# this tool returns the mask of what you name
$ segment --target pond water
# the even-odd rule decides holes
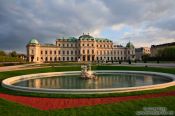
[[[129,74],[119,73],[117,74],[98,74],[97,76],[97,80],[90,79],[86,80],[80,78],[80,75],[57,76],[51,77],[47,77],[32,79],[18,82],[13,84],[13,85],[18,86],[35,88],[39,88],[58,89],[95,89],[114,88],[133,87],[148,85],[152,85],[166,83],[172,81],[172,79],[159,76],[155,75],[145,74]]]

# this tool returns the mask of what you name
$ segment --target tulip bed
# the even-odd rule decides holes
[[[136,111],[140,110],[144,107],[155,107],[153,106],[165,107],[169,110],[175,110],[175,105],[171,103],[175,102],[175,87],[171,87],[163,89],[157,90],[153,90],[137,92],[109,94],[104,94],[82,95],[77,95],[45,94],[18,92],[5,89],[0,86],[0,115],[4,116],[11,115],[64,115],[89,115],[129,115],[136,115]],[[80,66],[76,66],[74,67],[57,67],[37,69],[33,69],[18,71],[0,72],[0,82],[4,79],[12,76],[28,74],[45,72],[66,71],[76,70],[80,70]],[[175,68],[161,68],[141,67],[137,67],[115,66],[93,66],[92,69],[95,70],[138,70],[162,72],[175,74]],[[97,106],[91,106],[95,104]],[[85,105],[87,107],[81,107]],[[77,106],[79,108],[73,108]],[[10,101],[15,101],[15,103]],[[148,98],[150,99],[143,99]],[[97,105],[102,104],[104,105]]]

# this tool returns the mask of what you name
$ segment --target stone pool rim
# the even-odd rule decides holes
[[[54,72],[40,73],[23,75],[11,77],[3,80],[2,83],[2,87],[12,90],[20,91],[25,92],[44,93],[63,94],[95,94],[114,93],[129,92],[136,91],[151,90],[156,89],[160,89],[168,87],[175,85],[175,75],[167,73],[156,72],[144,71],[136,71],[118,70],[94,70],[93,72],[97,73],[98,74],[109,74],[120,73],[141,74],[154,75],[161,76],[161,78],[168,78],[173,80],[170,82],[165,83],[161,84],[149,85],[133,87],[112,88],[94,89],[56,89],[38,88],[24,87],[12,85],[14,83],[19,82],[17,81],[27,80],[31,79],[48,77],[53,76],[59,76],[74,75],[78,75],[82,72],[80,71],[70,71],[58,72]]]

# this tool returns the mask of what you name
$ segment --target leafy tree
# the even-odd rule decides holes
[[[143,63],[147,63],[148,59],[149,61],[150,54],[145,54],[142,56],[142,60],[145,62]]]
[[[163,49],[158,50],[158,52],[157,57],[162,60],[175,60],[175,46],[173,47],[167,47]]]
[[[7,55],[4,51],[0,50],[0,56],[6,56]]]
[[[16,51],[12,51],[9,55],[12,57],[17,57],[17,55]]]

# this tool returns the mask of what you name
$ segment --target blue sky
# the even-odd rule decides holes
[[[100,36],[105,38],[109,38],[113,40],[113,42],[117,42],[115,43],[124,45],[128,42],[132,40],[126,39],[128,40],[124,40],[123,37],[125,33],[131,33],[132,32],[132,28],[128,27],[123,27],[123,28],[119,30],[117,29],[118,30],[111,28],[113,27],[108,27],[104,28],[100,33]]]
[[[65,37],[72,36],[78,37],[84,33],[89,33],[95,37],[101,37],[110,39],[114,41],[115,43],[125,45],[130,40],[136,47],[140,47],[145,46],[149,47],[154,44],[159,44],[171,42],[175,42],[175,4],[174,0],[0,0],[0,50],[5,50],[9,51],[14,50],[25,53],[26,49],[26,45],[29,40],[33,37],[37,38],[41,43],[54,43],[56,38],[67,36]]]

